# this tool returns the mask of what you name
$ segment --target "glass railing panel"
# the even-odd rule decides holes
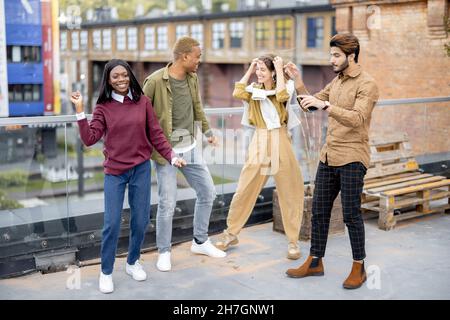
[[[70,229],[68,218],[67,201],[66,130],[66,124],[52,124],[35,121],[36,124],[24,125],[0,125],[0,255],[0,260],[7,257],[13,261],[19,257],[36,255],[51,250],[62,250],[68,247],[68,240]],[[46,269],[45,261],[36,259],[36,268]],[[10,265],[1,266],[7,269]]]

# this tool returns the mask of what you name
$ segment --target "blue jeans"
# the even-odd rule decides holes
[[[209,223],[213,202],[216,196],[215,186],[206,164],[190,163],[185,167],[178,169],[182,172],[190,186],[195,190],[197,198],[194,211],[193,231],[193,235],[199,242],[205,242],[208,238],[208,231]],[[158,186],[159,201],[156,220],[156,241],[159,253],[167,252],[171,250],[172,229],[172,223],[177,196],[177,180],[176,176],[178,168],[168,165],[161,165],[155,162],[157,176]]]
[[[144,239],[145,233],[150,217],[150,188],[151,182],[150,167],[151,169],[150,161],[146,161],[119,175],[115,175],[105,174],[104,184],[105,200],[104,225],[102,233],[101,260],[101,268],[103,273],[107,275],[112,274],[120,229],[122,212],[126,185],[128,184],[128,195],[131,214],[130,215],[130,232],[128,254],[127,260],[128,264],[132,265],[140,258],[140,250]]]

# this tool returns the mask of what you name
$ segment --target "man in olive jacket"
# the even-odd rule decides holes
[[[173,51],[174,60],[165,67],[156,71],[145,79],[143,88],[144,94],[151,99],[155,111],[165,135],[172,144],[174,151],[185,157],[188,163],[181,171],[190,185],[196,191],[197,197],[194,211],[192,252],[218,258],[225,257],[226,253],[216,248],[210,241],[208,237],[208,228],[213,202],[216,196],[214,183],[207,167],[203,160],[195,154],[196,146],[195,135],[195,124],[199,122],[203,134],[208,138],[208,142],[215,145],[218,141],[211,131],[202,106],[199,90],[199,84],[196,72],[200,63],[201,51],[199,42],[189,37],[182,37],[175,43]],[[159,253],[157,265],[158,271],[171,271],[171,251],[172,223],[177,195],[177,169],[169,164],[155,151],[152,158],[155,162],[157,176],[159,201],[156,222],[156,240]]]

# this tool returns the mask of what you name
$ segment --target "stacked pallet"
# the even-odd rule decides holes
[[[300,240],[309,240],[311,237],[311,227],[312,205],[312,200],[313,188],[310,184],[305,187],[304,209],[302,222],[299,237]],[[345,226],[343,222],[343,218],[341,201],[340,194],[335,200],[331,215],[329,230],[329,234],[340,234],[345,232]],[[273,230],[279,232],[284,233],[284,229],[282,221],[281,212],[278,199],[278,195],[277,190],[274,190],[273,195]]]
[[[445,177],[420,172],[417,162],[412,153],[407,134],[392,134],[370,139],[371,157],[371,163],[366,175],[362,199],[362,207],[365,212],[378,214],[378,224],[380,229],[387,230],[394,228],[397,222],[404,220],[437,212],[446,212],[450,207],[450,180]]]

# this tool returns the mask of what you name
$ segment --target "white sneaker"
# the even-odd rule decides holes
[[[169,251],[159,254],[158,259],[156,266],[158,270],[163,272],[170,271],[171,269],[171,253],[172,252]]]
[[[130,264],[126,263],[126,273],[131,276],[132,276],[133,279],[137,281],[143,281],[147,279],[147,275],[143,268],[139,262],[140,261],[136,261],[134,265],[128,265]]]
[[[114,287],[112,277],[112,275],[106,275],[102,272],[100,273],[99,282],[99,288],[100,292],[107,294],[107,293],[111,293],[114,291]]]
[[[198,245],[195,241],[195,240],[192,241],[191,250],[193,253],[207,255],[211,257],[218,258],[222,258],[226,257],[226,252],[223,251],[215,247],[208,238],[208,240],[202,244]]]

